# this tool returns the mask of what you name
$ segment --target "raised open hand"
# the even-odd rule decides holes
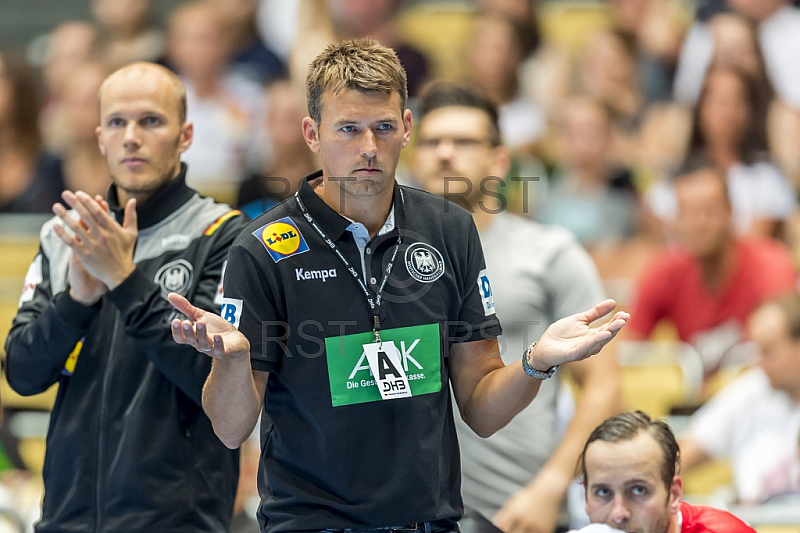
[[[176,319],[172,321],[171,328],[173,339],[180,344],[188,344],[200,352],[218,359],[231,359],[245,357],[249,357],[250,349],[250,344],[246,337],[228,321],[218,315],[199,308],[193,305],[184,297],[176,293],[169,293],[168,300],[175,308],[186,316],[187,320]]]
[[[616,304],[615,300],[605,300],[588,311],[569,316],[557,321],[549,326],[530,355],[529,363],[534,369],[545,371],[553,366],[585,359],[599,352],[616,334],[626,323],[630,316],[627,312],[617,312],[610,321],[597,328],[589,327],[591,323],[605,316],[615,308]]]

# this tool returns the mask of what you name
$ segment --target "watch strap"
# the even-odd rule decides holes
[[[554,365],[544,372],[535,369],[530,365],[529,356],[535,347],[537,343],[533,342],[524,352],[522,358],[522,364],[524,372],[530,376],[542,380],[546,380],[552,377],[556,372],[560,365]]]

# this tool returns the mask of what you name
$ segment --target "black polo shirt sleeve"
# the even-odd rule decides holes
[[[221,315],[235,325],[243,333],[250,343],[251,365],[254,370],[270,372],[275,370],[282,356],[282,347],[286,345],[281,341],[286,339],[285,319],[278,314],[272,289],[273,285],[266,277],[269,273],[259,266],[258,260],[251,251],[236,243],[230,250],[224,281],[224,294]]]
[[[461,281],[463,298],[457,323],[452,337],[455,342],[469,342],[498,337],[503,332],[496,314],[490,282],[486,267],[479,235],[474,224],[471,222],[467,240],[466,253],[466,275]]]

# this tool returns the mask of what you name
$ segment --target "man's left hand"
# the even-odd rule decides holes
[[[119,224],[110,214],[104,201],[99,197],[94,199],[82,191],[75,193],[67,190],[61,195],[65,202],[77,212],[79,219],[69,216],[68,211],[60,204],[53,205],[53,211],[73,233],[69,234],[57,224],[54,229],[57,234],[76,254],[87,271],[106,285],[112,291],[134,271],[133,252],[138,232],[135,200],[130,198],[125,207],[123,225]]]
[[[616,307],[616,302],[610,299],[603,301],[588,311],[566,317],[550,325],[542,336],[530,356],[529,363],[535,369],[544,372],[553,366],[585,359],[599,352],[616,334],[626,323],[631,316],[625,312],[617,312],[609,322],[597,328],[589,328],[590,324],[611,312]]]

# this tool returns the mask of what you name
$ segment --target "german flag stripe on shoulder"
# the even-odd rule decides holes
[[[228,220],[236,216],[242,215],[242,212],[238,210],[231,210],[221,216],[215,221],[207,227],[203,234],[205,236],[209,236],[213,234],[218,228]]]

